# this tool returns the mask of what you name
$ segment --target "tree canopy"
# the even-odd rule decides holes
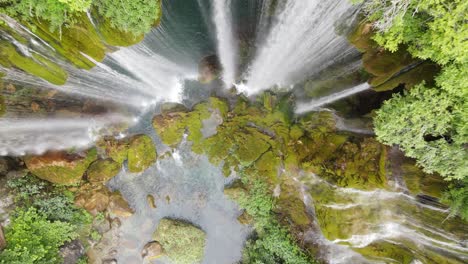
[[[391,51],[405,48],[415,57],[425,60],[431,60],[442,66],[441,72],[435,79],[435,85],[419,84],[403,94],[398,94],[386,102],[378,112],[375,121],[375,129],[378,139],[386,144],[398,144],[407,155],[416,159],[426,172],[437,172],[448,180],[455,180],[445,199],[452,203],[452,208],[468,219],[466,211],[468,205],[461,203],[468,195],[466,184],[459,184],[468,177],[468,111],[468,48],[468,24],[465,17],[468,12],[468,2],[461,0],[399,0],[393,1],[371,0],[363,3],[363,9],[369,20],[373,22],[375,32],[374,39],[378,44]]]

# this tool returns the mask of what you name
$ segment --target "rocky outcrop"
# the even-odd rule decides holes
[[[97,153],[95,148],[87,151],[76,153],[71,153],[64,151],[51,151],[39,156],[29,156],[24,158],[25,163],[30,172],[36,176],[47,181],[58,184],[70,185],[80,182],[87,168],[93,161],[97,159]]]
[[[178,220],[163,218],[159,223],[157,229],[153,235],[153,239],[159,243],[162,247],[166,256],[170,259],[172,263],[179,264],[188,264],[201,263],[204,253],[206,234],[200,229],[189,223]]]
[[[406,87],[411,87],[419,83],[424,80],[427,82],[431,82],[439,69],[438,65],[428,62],[423,62],[414,58],[404,49],[399,49],[395,52],[388,51],[379,46],[373,39],[374,33],[371,22],[362,22],[356,28],[348,37],[349,41],[358,49],[363,53],[362,58],[364,70],[371,75],[368,82],[373,86],[375,90],[380,91],[390,90],[404,83]]]

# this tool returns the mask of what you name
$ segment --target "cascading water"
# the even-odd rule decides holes
[[[77,69],[53,56],[54,48],[15,21],[4,17],[10,25],[30,41],[29,45],[14,43],[24,55],[35,52],[52,59],[69,73],[66,85],[54,85],[18,70],[1,68],[7,75],[4,79],[14,83],[59,91],[64,93],[120,105],[124,114],[88,116],[78,118],[48,117],[18,119],[10,116],[0,119],[0,155],[38,154],[48,150],[61,150],[75,147],[84,148],[90,145],[97,134],[107,134],[102,129],[115,123],[123,122],[132,124],[132,117],[139,122],[131,128],[130,133],[151,133],[161,155],[167,149],[155,135],[150,123],[155,104],[162,101],[181,101],[184,89],[190,88],[187,80],[195,82],[198,72],[198,64],[203,57],[217,53],[223,68],[222,79],[228,89],[242,73],[243,81],[235,86],[242,92],[253,94],[275,87],[286,88],[321,73],[337,63],[345,65],[339,74],[343,75],[359,66],[355,60],[348,60],[357,54],[337,28],[351,22],[357,12],[346,0],[300,0],[290,1],[250,0],[248,4],[258,7],[259,13],[250,13],[256,17],[248,21],[256,21],[257,25],[248,25],[256,29],[252,47],[248,47],[254,54],[246,64],[248,68],[243,74],[239,68],[241,49],[236,35],[240,29],[235,28],[232,21],[237,21],[231,6],[237,3],[226,0],[164,0],[162,24],[150,32],[140,44],[108,54],[103,62],[94,62],[97,66],[88,71]],[[467,263],[466,226],[447,218],[447,208],[422,203],[408,193],[399,179],[394,189],[365,191],[333,185],[314,175],[307,175],[300,178],[305,203],[315,215],[316,219],[306,237],[317,242],[320,254],[330,263],[394,263],[392,259],[379,257],[377,247],[399,247],[417,257],[413,262],[435,263],[444,257],[455,263]],[[149,240],[159,220],[164,217],[182,218],[195,223],[207,232],[207,244],[204,263],[233,263],[240,260],[242,248],[249,230],[237,221],[239,213],[237,206],[223,195],[223,188],[231,179],[225,179],[219,169],[208,162],[207,158],[190,152],[188,141],[140,175],[124,171],[108,183],[110,188],[120,191],[136,211],[130,219],[123,221],[119,241],[121,248],[117,257],[120,263],[139,263],[141,247]],[[296,113],[302,114],[370,88],[366,83],[297,105]],[[338,122],[337,130],[362,134],[370,134],[369,130]],[[150,208],[145,198],[149,193],[157,198],[158,209]],[[334,220],[343,231],[336,237],[324,231],[337,229],[329,225]],[[216,132],[216,128],[203,128],[202,132],[205,137]],[[211,119],[203,124],[217,123]]]
[[[218,44],[218,53],[220,57],[220,61],[223,67],[223,76],[222,78],[225,84],[228,88],[234,84],[236,77],[236,73],[238,65],[237,60],[238,55],[236,45],[235,39],[233,35],[232,26],[231,19],[232,21],[231,6],[231,0],[213,0],[213,21],[216,27],[217,36]]]
[[[364,83],[357,86],[347,89],[343,91],[332,94],[331,95],[320,98],[315,99],[307,103],[298,103],[296,111],[297,114],[301,114],[312,111],[312,110],[339,100],[350,96],[357,93],[361,92],[370,88],[370,84]]]
[[[281,9],[269,33],[254,58],[245,77],[245,83],[241,86],[246,93],[253,94],[276,86],[287,87],[303,80],[308,76],[312,75],[356,52],[350,46],[344,36],[337,36],[336,29],[336,22],[344,18],[345,14],[349,15],[351,5],[348,0],[326,1],[312,0],[314,1],[289,1],[279,4]],[[262,20],[261,25],[266,24]]]
[[[131,122],[127,117],[115,115],[107,115],[109,116],[74,118],[47,118],[25,119],[4,118],[0,119],[0,156],[4,156],[8,155],[19,156],[29,153],[34,154],[41,154],[48,150],[63,150],[73,148],[83,149],[89,147],[98,136],[107,134],[105,129],[110,127],[114,124]]]

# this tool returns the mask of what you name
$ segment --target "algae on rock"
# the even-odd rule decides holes
[[[99,159],[95,161],[94,161],[89,167],[87,171],[87,177],[88,181],[93,182],[104,182],[112,178],[118,174],[121,168],[121,164],[111,159]]]
[[[150,166],[156,161],[157,155],[156,149],[152,140],[149,136],[145,135],[136,135],[131,138],[129,142],[128,157],[128,167],[130,172],[142,172]]]
[[[157,229],[153,235],[153,239],[161,244],[165,254],[174,264],[188,264],[201,263],[204,255],[206,234],[205,232],[189,223],[178,220],[164,218],[159,221]]]

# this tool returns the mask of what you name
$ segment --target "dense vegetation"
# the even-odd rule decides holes
[[[419,1],[415,0],[382,1],[377,0],[364,2],[363,6],[369,20],[373,22],[376,32],[374,39],[378,44],[391,51],[406,49],[416,58],[434,61],[443,68],[433,84],[421,83],[402,94],[396,94],[392,99],[387,101],[377,113],[375,120],[375,129],[378,139],[385,144],[398,144],[407,155],[416,159],[426,172],[436,172],[452,181],[451,188],[446,195],[446,201],[450,202],[454,213],[468,219],[468,203],[464,202],[468,197],[468,191],[465,183],[468,176],[468,151],[466,147],[468,140],[468,103],[466,99],[468,95],[468,41],[468,25],[465,20],[468,9],[468,2],[461,0],[444,0],[440,1],[428,0]]]
[[[14,191],[15,195],[15,199],[16,209],[11,220],[11,224],[6,228],[5,233],[7,243],[7,247],[4,251],[0,253],[0,263],[10,264],[15,263],[19,264],[48,263],[52,264],[57,263],[61,263],[61,258],[59,254],[59,248],[66,243],[78,237],[79,234],[89,235],[92,218],[88,213],[81,209],[76,208],[73,204],[73,196],[62,188],[54,186],[47,182],[34,177],[27,174],[27,176],[8,181],[8,187]]]
[[[76,22],[77,17],[93,8],[97,8],[99,14],[110,20],[110,25],[116,29],[138,35],[148,32],[159,16],[160,12],[160,0],[143,0],[135,1],[127,0],[123,1],[101,0],[0,0],[0,13],[5,13],[15,18],[25,21],[30,21],[36,18],[49,22],[51,30],[55,30],[72,25]]]
[[[249,191],[247,195],[242,195],[239,200],[239,205],[246,210],[246,212],[252,216],[255,222],[254,225],[258,238],[248,242],[244,251],[244,263],[284,263],[299,264],[316,263],[306,256],[293,240],[287,229],[280,225],[273,213],[274,204],[274,200],[270,194],[267,185],[261,181],[257,180],[252,180],[245,176],[243,180],[246,184],[250,183],[252,187]]]

